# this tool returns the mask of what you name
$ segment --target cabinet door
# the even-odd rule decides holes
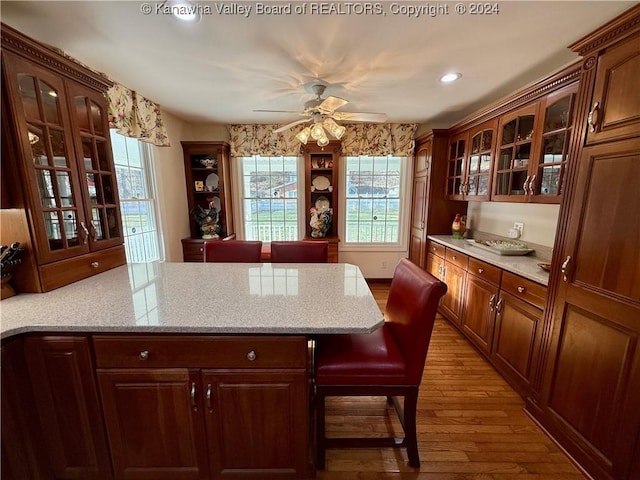
[[[587,144],[617,139],[637,137],[640,127],[640,96],[638,92],[638,80],[640,76],[640,35],[636,34],[633,38],[603,53],[598,60],[595,85],[587,127]]]
[[[447,292],[441,301],[441,307],[445,316],[455,324],[460,325],[463,301],[464,287],[466,271],[450,262],[445,262],[444,271],[444,277],[443,281],[447,284]]]
[[[466,153],[468,137],[468,132],[464,132],[451,138],[449,144],[449,153],[447,163],[446,197],[451,200],[462,200],[464,197],[464,185],[466,181],[465,173],[467,170],[467,162]]]
[[[462,318],[462,325],[464,333],[487,355],[490,353],[494,329],[495,314],[495,310],[498,299],[498,287],[491,284],[474,275],[467,275],[465,290],[465,303]]]
[[[496,322],[491,357],[494,364],[521,395],[525,398],[529,396],[535,358],[535,353],[539,342],[540,330],[540,323],[542,319],[542,310],[503,291],[496,306]]]
[[[414,177],[413,185],[412,206],[411,229],[409,249],[409,259],[417,265],[424,268],[425,261],[426,239],[426,227],[425,216],[427,196],[428,180],[428,176]]]
[[[185,369],[99,369],[98,375],[106,425],[116,480],[206,480],[209,476],[205,433],[200,396],[200,381],[199,372]]]
[[[497,154],[495,161],[492,200],[515,202],[528,202],[529,189],[529,183],[533,174],[530,171],[532,162],[536,161],[538,149],[540,102],[536,102],[500,118]]]
[[[444,261],[442,258],[431,253],[430,252],[427,256],[425,269],[435,277],[444,282]]]
[[[22,162],[20,170],[25,184],[36,241],[34,250],[40,264],[69,258],[89,251],[89,232],[87,227],[69,117],[64,86],[62,78],[19,57],[3,51],[4,79],[12,105],[11,120],[17,132],[18,147],[17,160]]]
[[[120,245],[124,242],[115,169],[109,133],[105,100],[102,95],[68,80],[67,89],[77,158],[82,160],[77,163],[84,197],[86,225],[89,231],[89,244],[92,251]]]
[[[252,478],[291,479],[306,478],[309,455],[308,449],[309,441],[307,378],[304,371],[283,371],[271,370],[249,371],[231,370],[223,371],[210,370],[203,371],[204,401],[210,458],[212,463],[212,476],[219,479],[236,478]]]
[[[30,337],[25,340],[25,349],[30,379],[33,386],[37,413],[42,429],[41,435],[44,442],[53,474],[56,479],[111,479],[111,471],[97,388],[95,381],[88,338],[84,337],[44,336],[46,337]]]
[[[462,188],[464,195],[467,200],[489,200],[491,192],[491,187],[493,160],[493,154],[496,141],[496,132],[497,120],[492,120],[476,127],[469,132],[469,152],[465,175],[465,180]]]

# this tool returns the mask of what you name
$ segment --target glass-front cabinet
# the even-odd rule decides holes
[[[464,199],[466,178],[465,173],[467,169],[466,159],[466,150],[468,142],[468,130],[450,138],[449,143],[449,152],[447,162],[447,173],[446,198],[450,200],[460,200]]]
[[[491,120],[480,125],[470,130],[469,135],[469,155],[467,163],[466,176],[466,180],[463,185],[463,190],[466,200],[489,200],[491,192],[491,175],[493,163],[493,155],[496,138],[496,134],[497,120]]]

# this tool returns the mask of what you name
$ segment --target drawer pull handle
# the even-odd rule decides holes
[[[569,269],[571,264],[571,260],[572,260],[571,256],[567,256],[565,260],[562,264],[561,266],[561,270],[563,278],[564,281],[567,282],[569,277]]]
[[[489,307],[490,311],[493,311],[495,307],[495,302],[496,298],[495,294],[491,296],[489,303]]]
[[[483,268],[478,268],[478,273],[481,274],[485,271],[484,270]]]
[[[599,102],[595,102],[591,110],[588,115],[588,120],[587,120],[590,132],[592,133],[596,132],[596,130],[599,120],[599,106],[600,108]]]
[[[147,360],[149,357],[149,352],[148,350],[144,350],[139,353],[139,359],[145,361],[143,360]]]
[[[92,268],[98,268],[99,266],[99,262],[93,262],[90,264]]]
[[[519,286],[518,285],[517,290],[520,293],[524,293],[525,291],[525,287]]]
[[[206,403],[207,407],[211,412],[212,408],[212,385],[209,383],[207,386],[206,394],[205,395],[206,399]]]
[[[255,351],[251,350],[253,351],[248,352],[247,357],[248,360],[250,361],[254,361],[256,358],[257,357]]]
[[[191,400],[191,406],[194,408],[196,408],[196,386],[195,382],[191,382],[190,396]]]
[[[504,302],[504,299],[500,298],[502,299],[498,300],[496,307],[497,315],[501,315],[502,313],[503,306]]]
[[[84,222],[82,222],[81,220],[80,225],[82,229],[82,238],[83,244],[87,244],[89,236],[90,235],[88,230]]]

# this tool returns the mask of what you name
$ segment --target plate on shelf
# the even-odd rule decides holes
[[[221,202],[219,197],[218,196],[214,196],[213,198],[209,200],[210,206],[214,206],[217,211],[220,212],[221,210]]]
[[[324,196],[320,196],[316,201],[315,203],[315,207],[318,211],[323,212],[329,210],[330,206],[330,203],[328,198]]]
[[[213,173],[210,173],[206,178],[205,182],[206,190],[209,191],[216,191],[218,188],[219,182],[219,178],[217,174]]]
[[[474,246],[491,252],[499,255],[512,256],[517,256],[526,255],[534,251],[525,244],[516,241],[500,240],[471,240],[470,243]]]
[[[312,184],[317,190],[327,190],[330,185],[330,180],[325,176],[318,176],[313,179]]]

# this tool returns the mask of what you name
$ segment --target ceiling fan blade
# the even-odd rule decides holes
[[[285,125],[273,131],[273,133],[279,133],[289,129],[294,126],[311,121],[311,119],[305,119],[301,120],[298,120]]]
[[[361,113],[349,112],[337,112],[331,115],[335,120],[365,122],[378,123],[382,123],[386,121],[387,115],[383,113],[367,113],[359,112]]]
[[[349,103],[348,101],[338,97],[333,96],[329,96],[329,97],[325,99],[315,108],[322,113],[328,114],[332,113],[336,110]]]

